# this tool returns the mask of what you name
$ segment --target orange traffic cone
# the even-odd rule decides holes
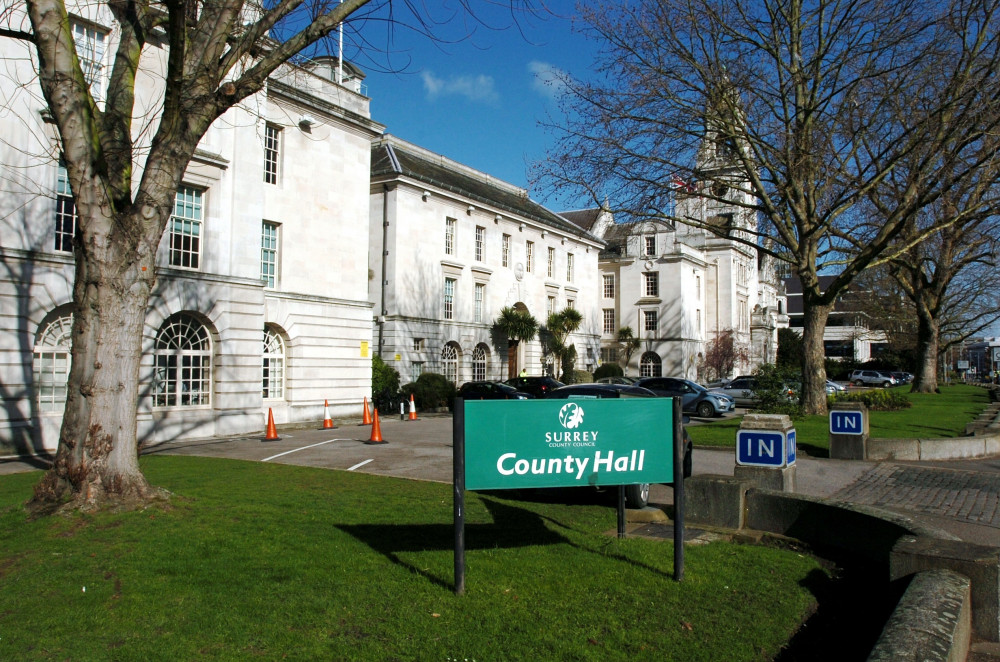
[[[266,428],[264,441],[270,441],[281,440],[277,433],[274,421],[272,409],[269,407],[268,414],[268,418]]]
[[[413,394],[411,394],[409,404],[409,413],[408,420],[413,421],[418,420],[416,412],[415,403]]]
[[[324,400],[324,412],[323,429],[332,429],[335,427],[332,420],[329,409],[328,400]]]
[[[372,418],[370,413],[368,404],[367,397],[364,397],[363,408],[363,419],[360,425],[372,425]]]
[[[388,443],[383,438],[381,432],[377,407],[374,410],[374,416],[372,424],[372,431],[368,444],[383,444]]]

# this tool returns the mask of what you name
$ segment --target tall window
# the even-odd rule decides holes
[[[696,292],[696,300],[700,302],[702,294],[701,289],[701,278],[700,274],[695,276]]]
[[[55,251],[73,252],[73,242],[78,230],[78,217],[75,205],[75,201],[69,184],[67,170],[63,164],[59,164],[57,175],[54,247]]]
[[[658,330],[658,313],[654,310],[643,311],[643,329],[646,331],[656,333]]]
[[[442,364],[442,372],[448,381],[453,383],[457,383],[458,373],[458,360],[459,362],[458,347],[453,343],[448,343],[443,349],[441,354]]]
[[[653,352],[645,352],[640,359],[640,377],[661,377],[662,365],[659,355]]]
[[[199,406],[211,404],[212,346],[208,331],[203,325],[191,316],[181,313],[166,319],[157,334],[154,347],[154,371],[152,389],[153,407]]]
[[[264,176],[264,182],[270,184],[277,184],[279,173],[280,143],[281,131],[280,127],[270,124],[265,125]]]
[[[605,274],[603,277],[603,298],[613,299],[615,296],[615,276],[612,274]]]
[[[502,234],[502,266],[506,268],[510,266],[510,242],[511,236],[508,234]]]
[[[266,221],[262,221],[261,249],[261,278],[264,282],[265,287],[270,288],[276,287],[276,270],[278,259],[278,224]]]
[[[411,362],[410,377],[410,382],[416,382],[419,377],[423,372],[424,363],[422,362]]]
[[[485,228],[477,225],[475,233],[475,261],[483,261],[485,237]]]
[[[455,235],[457,224],[457,220],[452,218],[446,218],[445,239],[445,253],[452,256],[455,252]]]
[[[472,356],[472,376],[473,380],[485,380],[487,375],[489,354],[488,349],[485,345],[480,344],[475,347]]]
[[[618,351],[618,347],[601,347],[600,354],[602,364],[611,363],[617,363],[619,359]]]
[[[644,256],[656,256],[656,239],[655,235],[647,235],[643,237],[644,241]]]
[[[615,325],[615,309],[603,309],[603,334],[614,334],[616,330]]]
[[[696,309],[696,331],[700,333],[702,330],[702,320],[701,309]]]
[[[72,315],[63,315],[50,322],[39,335],[34,347],[33,364],[33,381],[39,409],[43,412],[60,411],[65,405],[67,394],[67,384],[70,362]]]
[[[567,256],[567,265],[566,278],[567,282],[573,282],[574,276],[574,254],[568,252]]]
[[[555,249],[552,247],[548,247],[547,252],[547,277],[552,278],[554,277]]]
[[[265,327],[263,339],[263,376],[262,383],[264,399],[279,399],[284,397],[284,389],[285,359],[284,344],[280,335],[270,328]]]
[[[474,317],[474,321],[480,324],[483,320],[483,309],[485,294],[485,284],[478,283],[475,284]]]
[[[81,23],[73,22],[72,27],[75,46],[85,80],[89,84],[91,93],[95,100],[99,101],[103,99],[103,89],[104,65],[107,33],[95,27]]]
[[[525,262],[526,260],[525,268],[526,272],[532,272],[533,268],[533,252],[534,242],[526,241],[525,254]]]
[[[658,278],[658,272],[648,272],[643,274],[644,286],[644,297],[659,297]]]
[[[555,297],[549,296],[547,299],[546,310],[547,316],[552,315],[555,311],[556,304],[555,303]]]
[[[188,186],[181,186],[176,193],[174,213],[170,220],[170,240],[169,262],[170,266],[194,269],[198,269],[200,265],[201,235],[203,214],[202,195],[201,191]]]
[[[446,278],[444,284],[443,305],[444,303],[444,319],[449,320],[454,319],[454,300],[456,279]]]

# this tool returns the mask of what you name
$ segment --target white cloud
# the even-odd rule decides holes
[[[499,94],[496,90],[494,80],[491,76],[486,75],[468,76],[453,76],[447,79],[436,77],[432,71],[425,71],[421,73],[427,98],[432,100],[440,96],[461,96],[472,102],[493,104],[499,101]]]
[[[531,61],[528,65],[528,70],[533,76],[532,88],[544,96],[552,98],[557,98],[562,92],[565,86],[563,81],[566,74],[563,70],[549,63],[537,61]]]

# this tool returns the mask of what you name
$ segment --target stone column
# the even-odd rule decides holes
[[[737,433],[736,467],[734,472],[735,478],[753,481],[758,487],[789,492],[795,492],[796,434],[788,415],[746,414]]]

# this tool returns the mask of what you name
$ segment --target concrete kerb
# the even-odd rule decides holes
[[[964,576],[969,585],[971,616],[961,609],[940,612],[934,601],[918,608],[929,592],[947,603],[964,603],[959,582],[937,577],[922,580],[910,593],[910,587],[890,620],[894,630],[924,628],[930,649],[921,651],[921,659],[963,659],[970,646],[970,631],[986,641],[1000,641],[997,612],[1000,607],[1000,549],[962,542],[950,533],[921,523],[911,518],[877,508],[781,491],[758,489],[751,482],[727,476],[703,474],[689,478],[685,483],[687,520],[692,524],[733,531],[751,536],[758,532],[792,538],[820,550],[836,550],[885,567],[892,581],[932,570],[946,569]],[[880,639],[877,659],[917,659],[905,654],[911,638],[889,634]],[[938,647],[939,642],[947,642],[948,657],[922,657]],[[938,592],[924,590],[928,581],[939,588]],[[970,619],[972,628],[962,626],[963,619]],[[927,614],[936,614],[935,619],[927,620]]]

